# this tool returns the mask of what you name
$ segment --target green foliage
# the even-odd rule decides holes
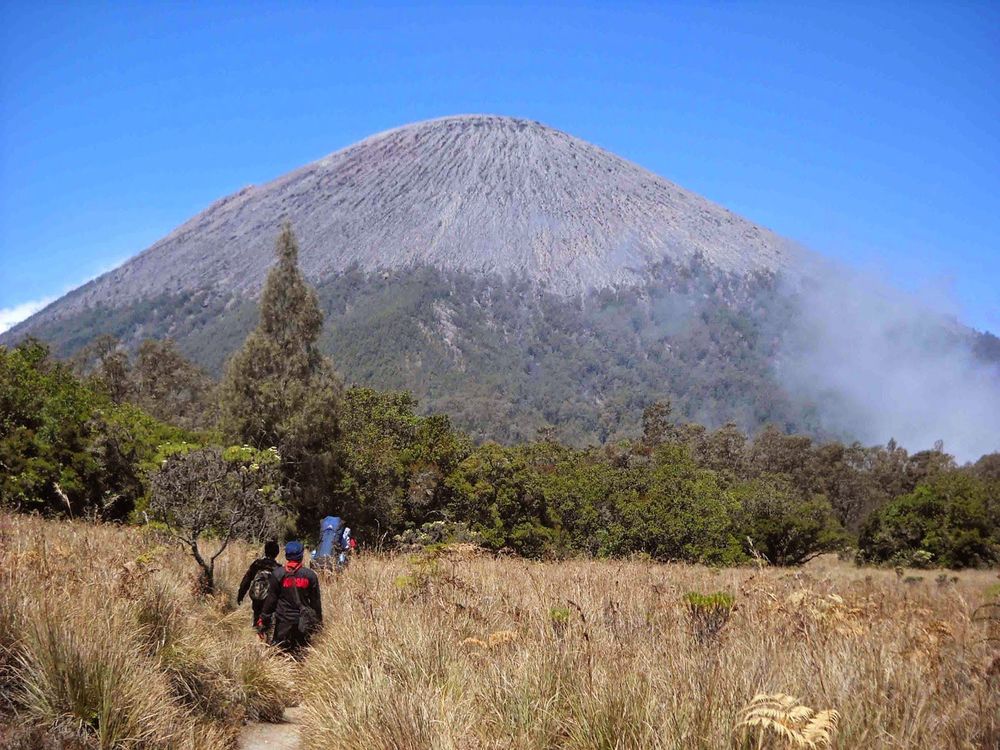
[[[71,360],[72,369],[91,388],[106,395],[115,403],[131,402],[155,418],[188,429],[206,429],[216,421],[215,384],[209,374],[184,357],[171,339],[160,341],[149,339],[142,341],[134,358],[130,359],[128,350],[117,337],[105,333],[75,353]]]
[[[859,538],[859,559],[868,562],[925,566],[929,564],[953,568],[975,567],[996,562],[1000,557],[1000,518],[990,510],[997,488],[970,474],[959,472],[947,472],[939,474],[910,493],[896,499],[874,513],[865,524]]]
[[[202,570],[202,582],[207,593],[214,587],[214,569],[216,561],[234,539],[258,540],[271,537],[277,530],[284,512],[280,472],[281,462],[279,454],[273,449],[258,450],[248,446],[234,446],[225,449],[206,447],[189,450],[184,448],[171,452],[153,476],[148,512],[151,519],[161,525],[168,535],[189,551]],[[214,547],[205,549],[205,539],[214,539]]]
[[[769,479],[757,479],[742,483],[733,489],[740,504],[739,524],[748,544],[772,563],[778,565],[796,565],[821,552],[835,549],[846,542],[846,536],[834,517],[829,504],[823,495],[805,499],[786,482]]]
[[[341,422],[343,437],[341,450],[343,474],[339,495],[342,499],[345,512],[363,526],[380,529],[382,533],[395,536],[440,518],[450,496],[444,480],[471,453],[471,444],[465,436],[452,430],[448,418],[440,415],[421,417],[415,413],[417,403],[409,393],[381,392],[366,388],[350,388],[344,394]]]
[[[995,454],[961,469],[940,447],[911,454],[896,444],[868,447],[786,433],[795,428],[816,433],[811,414],[786,400],[769,378],[774,333],[785,311],[764,279],[719,279],[703,269],[662,268],[646,290],[605,290],[569,300],[534,289],[523,280],[488,278],[425,268],[389,278],[352,269],[312,291],[299,272],[294,238],[287,228],[278,241],[278,261],[264,290],[257,329],[253,329],[254,304],[197,292],[141,308],[155,335],[175,325],[182,351],[208,361],[250,334],[230,364],[221,390],[223,431],[236,452],[276,449],[301,532],[314,533],[317,517],[331,513],[347,517],[362,544],[433,544],[460,539],[529,556],[632,556],[723,565],[744,563],[751,549],[787,566],[846,544],[871,516],[861,558],[907,564],[978,564],[994,558],[1000,512],[1000,461]],[[107,311],[106,321],[125,342],[100,337],[80,360],[84,383],[43,355],[37,367],[27,349],[4,353],[0,406],[11,428],[0,434],[2,501],[19,507],[119,517],[145,509],[147,475],[165,460],[222,441],[222,435],[182,433],[146,416],[149,410],[182,425],[208,426],[215,415],[203,406],[215,389],[171,345],[146,342],[130,364],[125,349],[139,345],[116,311]],[[968,513],[942,512],[938,486],[961,476],[982,487]],[[348,379],[397,391],[358,386],[343,391],[323,350],[334,352]],[[694,414],[733,418],[722,426],[684,423]],[[184,321],[171,321],[159,311],[179,304]],[[751,437],[744,432],[770,419],[776,422]],[[483,442],[493,435],[514,444]]]
[[[221,388],[222,429],[229,439],[261,449],[276,447],[283,459],[283,471],[301,522],[308,528],[326,512],[337,483],[338,468],[336,455],[340,384],[331,364],[315,346],[323,321],[314,290],[307,284],[298,267],[298,247],[290,227],[286,224],[277,241],[278,263],[270,272],[262,294],[259,324],[230,361]]]
[[[553,520],[544,495],[521,451],[487,442],[458,465],[445,482],[451,493],[447,509],[449,517],[464,520],[482,538],[484,546],[495,549],[509,548],[520,554],[537,557],[545,552],[554,539]]]
[[[570,618],[571,613],[569,608],[564,606],[552,606],[549,612],[550,619],[554,624],[563,625],[567,624]]]
[[[172,340],[168,339],[163,341],[147,340],[140,345],[129,375],[132,392],[131,400],[152,416],[189,429],[205,429],[215,424],[218,416],[214,381],[206,372],[192,363],[181,354]]]
[[[462,522],[441,521],[423,523],[420,527],[407,530],[395,536],[393,540],[395,544],[404,547],[426,547],[455,544],[469,544],[478,545],[482,544],[482,538]]]
[[[696,592],[689,592],[684,595],[684,601],[688,608],[699,609],[724,609],[731,610],[734,604],[734,600],[732,595],[722,592],[717,592],[710,594],[700,594]]]
[[[46,346],[29,340],[13,350],[0,349],[0,504],[26,510],[77,515],[92,515],[108,519],[124,519],[146,492],[149,471],[154,467],[159,444],[184,439],[189,434],[156,421],[129,403],[114,403],[108,394],[83,384],[67,366],[50,360]]]
[[[317,293],[326,321],[319,343],[322,351],[332,356],[345,380],[367,386],[413,392],[428,411],[446,414],[476,441],[524,442],[535,437],[541,428],[554,427],[560,440],[578,446],[638,436],[644,408],[658,400],[670,399],[674,419],[731,419],[748,432],[771,420],[789,429],[819,433],[811,407],[791,401],[773,377],[772,363],[777,335],[790,314],[768,278],[725,276],[703,266],[664,265],[651,270],[646,288],[595,291],[571,299],[537,288],[525,280],[421,267],[390,273],[366,273],[355,267],[318,283]],[[253,301],[208,288],[141,301],[125,308],[92,308],[71,319],[42,323],[36,331],[66,356],[104,332],[118,337],[129,350],[137,349],[143,338],[174,337],[181,352],[216,374],[252,331],[257,312]]]
[[[429,410],[446,413],[475,439],[522,443],[550,426],[561,440],[575,446],[637,435],[643,411],[653,401],[670,399],[674,418],[729,414],[745,429],[755,428],[766,418],[813,430],[815,420],[782,394],[770,371],[775,322],[768,311],[773,293],[765,279],[714,278],[709,271],[665,267],[655,270],[646,290],[601,290],[571,300],[538,290],[525,281],[422,268],[387,278],[353,269],[323,283],[318,293],[331,324],[323,340],[350,381],[415,392]]]
[[[656,450],[643,490],[636,494],[625,494],[619,499],[618,512],[623,524],[621,544],[615,553],[647,552],[655,560],[686,560],[726,565],[745,561],[735,521],[738,506],[734,498],[722,488],[714,472],[699,468],[684,446],[666,445]]]
[[[433,586],[446,577],[445,570],[441,560],[448,545],[432,545],[411,556],[408,562],[408,572],[396,577],[394,581],[394,585],[403,598],[410,599],[426,595]]]

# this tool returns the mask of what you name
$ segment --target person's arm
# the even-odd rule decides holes
[[[237,599],[237,605],[241,604],[248,591],[253,578],[256,572],[256,566],[253,562],[248,568],[242,580],[238,590]]]

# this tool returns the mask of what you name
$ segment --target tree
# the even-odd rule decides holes
[[[745,560],[735,524],[738,504],[721,486],[716,473],[698,467],[686,446],[667,444],[655,450],[647,486],[637,485],[634,491],[619,493],[618,499],[622,531],[622,546],[614,550],[618,555],[644,551],[657,560],[683,560],[717,564],[733,564]]]
[[[380,534],[395,535],[428,522],[441,520],[449,492],[443,481],[472,450],[468,439],[453,430],[446,415],[418,416],[415,412],[417,401],[407,392],[382,392],[354,386],[344,392],[340,422],[342,429],[342,470],[341,495],[345,505],[344,509],[359,526],[375,530]]]
[[[120,403],[127,399],[131,393],[131,387],[128,354],[117,337],[106,334],[98,337],[79,351],[73,359],[72,366],[79,376],[89,378],[91,383],[107,393],[113,402]]]
[[[275,450],[257,451],[248,447],[235,447],[224,450],[217,447],[193,449],[188,445],[179,445],[169,454],[152,480],[151,500],[147,511],[152,520],[162,523],[170,536],[189,551],[201,569],[201,588],[206,594],[214,591],[214,573],[216,561],[235,538],[258,539],[275,532],[281,511],[280,460]]]
[[[322,356],[316,344],[324,321],[314,290],[307,284],[298,266],[298,247],[290,226],[286,223],[277,239],[277,264],[269,273],[261,298],[259,324],[229,362],[221,388],[221,422],[224,433],[235,442],[246,443],[258,449],[276,447],[282,458],[282,469],[301,523],[308,528],[326,512],[338,479],[337,443],[339,432],[338,419],[341,385],[330,361]]]
[[[740,430],[736,424],[730,422],[706,436],[701,450],[697,456],[705,467],[732,477],[740,478],[745,477],[748,470],[747,463],[747,439],[745,434]]]
[[[0,505],[52,514],[98,516],[109,521],[125,519],[136,501],[146,493],[147,469],[161,443],[186,439],[187,433],[156,421],[129,403],[114,404],[103,388],[82,383],[67,366],[50,358],[47,347],[29,339],[11,351],[0,347]]]
[[[975,477],[961,472],[942,472],[910,493],[896,499],[872,514],[863,526],[859,539],[859,558],[866,562],[914,565],[928,560],[933,565],[955,568],[972,567],[996,562],[1000,557],[1000,521],[991,510],[990,486]]]
[[[520,554],[531,557],[539,557],[546,551],[552,540],[552,520],[536,478],[519,450],[488,443],[481,446],[458,465],[447,479],[447,486],[451,493],[448,520],[467,523],[473,531],[481,536],[485,545],[497,549],[508,547]]]
[[[1000,482],[1000,452],[983,455],[972,467],[972,473],[985,481]]]
[[[643,434],[642,443],[648,450],[653,450],[671,439],[675,429],[672,417],[673,408],[670,399],[654,401],[644,409],[642,415],[642,428]]]
[[[157,418],[188,429],[205,429],[216,421],[216,410],[214,400],[214,383],[209,375],[182,355],[170,339],[159,341],[150,339],[141,344],[130,375],[132,399],[148,413]]]
[[[844,542],[844,535],[825,497],[820,496],[804,499],[785,482],[778,480],[758,480],[743,483],[734,489],[734,493],[741,503],[740,518],[740,530],[749,543],[769,561],[777,565],[798,565],[820,553],[834,549]]]

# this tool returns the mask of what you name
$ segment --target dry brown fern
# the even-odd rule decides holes
[[[745,709],[743,719],[736,725],[736,731],[742,747],[758,750],[788,750],[792,748],[807,748],[813,750],[821,750],[832,747],[832,743],[841,715],[835,710],[816,711],[801,704],[798,699],[788,695],[778,694],[757,694]]]
[[[494,650],[515,642],[518,640],[518,632],[511,630],[501,630],[490,633],[485,640],[473,637],[466,638],[461,641],[460,645],[485,650]]]

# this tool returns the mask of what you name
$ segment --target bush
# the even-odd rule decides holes
[[[480,536],[468,528],[466,524],[460,522],[440,521],[423,523],[419,528],[408,530],[394,537],[394,542],[401,547],[427,547],[436,545],[459,544],[467,544],[478,545],[482,542]]]
[[[740,503],[740,532],[752,547],[765,556],[769,562],[778,565],[797,565],[822,552],[835,549],[844,543],[845,535],[825,498],[821,496],[804,499],[785,483],[763,480],[755,480],[738,486],[734,492]]]
[[[147,471],[160,443],[187,438],[185,432],[160,423],[129,404],[114,404],[107,395],[82,383],[66,366],[51,359],[45,345],[29,340],[12,350],[0,347],[0,478],[0,505],[49,514],[88,515],[110,520],[124,519],[146,491]]]
[[[737,536],[736,518],[738,506],[734,498],[722,488],[715,473],[698,467],[685,447],[669,445],[657,450],[645,491],[620,496],[619,507],[624,547],[615,550],[619,555],[645,551],[656,560],[682,560],[717,565],[737,564],[746,560]]]
[[[716,639],[729,620],[734,607],[734,601],[732,596],[723,592],[717,592],[706,595],[699,594],[695,592],[689,592],[683,597],[690,620],[693,634],[698,642],[703,644],[708,643]]]
[[[898,498],[874,513],[863,526],[859,539],[859,559],[864,562],[885,563],[896,565],[913,565],[923,560],[934,565],[952,568],[976,567],[993,563],[1000,559],[1000,548],[997,543],[998,519],[989,512],[989,488],[984,482],[966,473],[953,472],[940,474],[927,484],[920,485],[911,493]]]

